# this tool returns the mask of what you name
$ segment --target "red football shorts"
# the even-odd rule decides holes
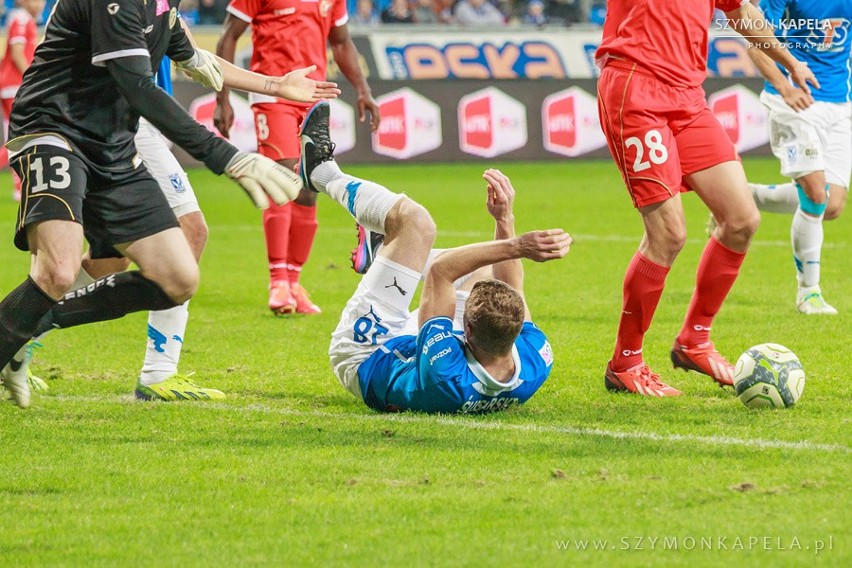
[[[258,152],[265,156],[277,161],[285,159],[298,159],[300,155],[299,133],[301,124],[307,113],[308,107],[302,107],[284,103],[272,102],[268,103],[259,103],[252,105],[255,121],[256,133],[258,144]]]
[[[598,102],[601,125],[611,152],[637,208],[665,201],[680,192],[690,190],[684,178],[691,174],[738,158],[734,145],[707,105],[702,87],[679,89],[662,82],[649,72],[635,64],[624,61],[611,61],[604,68],[598,81]]]

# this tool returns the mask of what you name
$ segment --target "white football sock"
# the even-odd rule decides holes
[[[819,285],[820,277],[820,263],[821,249],[824,235],[822,223],[823,216],[816,217],[809,215],[798,209],[794,215],[791,230],[791,237],[797,272],[797,279],[800,288],[811,288]]]
[[[86,286],[96,281],[96,279],[92,277],[81,267],[75,280],[70,289],[71,290],[77,290]]]
[[[773,185],[754,184],[750,183],[749,186],[752,191],[753,198],[760,211],[775,213],[779,213],[794,214],[798,208],[799,200],[797,188],[795,183],[791,182],[789,183]]]
[[[148,327],[148,341],[145,358],[141,374],[140,381],[145,386],[162,382],[177,372],[182,347],[188,319],[188,302],[167,310],[149,312]]]
[[[340,203],[356,220],[360,224],[370,231],[385,234],[385,223],[388,212],[405,195],[395,193],[378,184],[343,173],[335,161],[327,161],[322,163],[315,168],[311,175],[311,181],[318,188]]]

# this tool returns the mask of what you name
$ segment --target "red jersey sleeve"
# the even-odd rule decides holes
[[[739,8],[748,2],[748,0],[715,0],[715,4],[718,9],[724,12],[729,12],[735,10]]]
[[[8,44],[27,43],[28,39],[28,21],[22,18],[17,17],[9,21],[7,38]]]
[[[347,23],[349,17],[347,11],[346,0],[336,0],[333,9],[332,13],[333,27],[338,27],[343,25]]]
[[[227,7],[227,12],[239,19],[248,23],[251,23],[260,11],[261,5],[263,0],[232,0]]]

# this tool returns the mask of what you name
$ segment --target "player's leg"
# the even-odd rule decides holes
[[[702,254],[697,271],[696,285],[684,323],[675,342],[671,355],[675,367],[697,371],[710,376],[721,385],[732,385],[733,367],[715,349],[709,337],[711,325],[735,281],[754,233],[760,223],[760,215],[749,191],[744,171],[733,146],[724,130],[707,107],[678,136],[678,144],[684,158],[685,179],[711,211],[718,223]]]
[[[677,147],[663,114],[672,104],[667,98],[670,90],[650,76],[621,68],[612,64],[603,69],[598,90],[599,114],[611,153],[621,173],[634,205],[639,211],[645,226],[645,235],[639,248],[630,262],[623,282],[623,302],[614,352],[605,372],[605,386],[610,390],[625,391],[648,396],[677,396],[680,392],[662,383],[643,360],[643,340],[661,296],[670,267],[685,242],[685,228],[679,192],[682,178]]]
[[[181,353],[185,341],[189,310],[189,301],[167,310],[149,312],[147,326],[147,343],[145,357],[136,390],[137,397],[147,399],[171,400],[180,399],[224,399],[224,394],[217,390],[202,387],[178,372]],[[142,120],[135,140],[137,148],[149,171],[159,185],[178,221],[196,262],[200,261],[208,236],[208,228],[188,177],[170,150],[164,137],[151,125]]]
[[[824,239],[823,220],[829,201],[830,187],[826,182],[825,171],[810,172],[796,179],[796,184],[799,196],[799,206],[794,215],[791,225],[791,240],[793,249],[797,280],[797,290],[796,303],[798,311],[808,314],[837,314],[836,310],[824,300],[820,287],[821,249]]]

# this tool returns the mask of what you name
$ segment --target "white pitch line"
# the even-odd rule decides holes
[[[255,412],[288,416],[334,419],[352,419],[366,422],[433,423],[470,430],[533,432],[581,437],[592,437],[670,443],[695,443],[720,446],[736,446],[758,449],[798,450],[845,454],[852,453],[852,448],[843,445],[816,443],[805,440],[795,442],[757,438],[745,439],[727,436],[704,436],[688,434],[663,434],[652,432],[623,431],[569,426],[555,426],[481,421],[445,415],[401,414],[371,414],[335,413],[319,411],[305,411],[271,407],[261,404],[252,404],[245,406],[236,406],[223,403],[201,402],[193,407],[236,412]],[[111,400],[99,397],[61,396],[50,397],[59,400],[82,402],[96,402],[110,404],[143,403],[132,398]]]
[[[634,243],[637,247],[641,241],[641,235],[632,236],[628,235],[601,235],[577,233],[570,233],[576,244],[585,241]],[[464,231],[438,230],[438,237],[463,238],[478,239],[482,240],[492,238],[494,232],[480,231]],[[215,233],[222,232],[223,234],[231,231],[263,233],[260,225],[237,224],[218,228],[214,227],[209,230]],[[751,246],[791,248],[790,242],[785,240],[758,240],[751,241]],[[355,237],[354,226],[352,229],[336,228],[323,228],[322,231],[337,234],[345,234],[351,236],[354,243]],[[845,249],[847,245],[843,242],[827,242],[822,245],[822,249]],[[692,238],[686,240],[687,244],[703,244],[707,242],[707,238]]]

